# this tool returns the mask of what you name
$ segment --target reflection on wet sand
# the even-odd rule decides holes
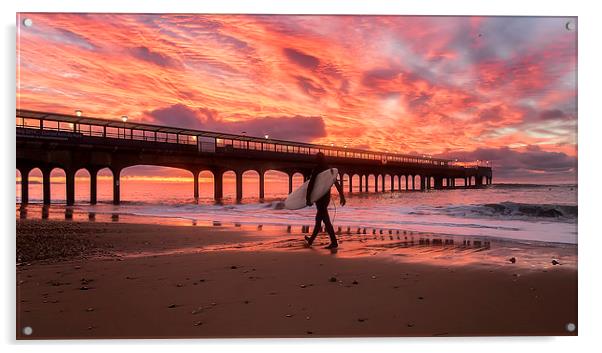
[[[515,266],[535,266],[550,265],[550,258],[563,258],[562,265],[576,267],[576,253],[574,245],[553,244],[549,243],[511,241],[475,236],[466,236],[423,233],[398,229],[387,229],[367,227],[338,226],[336,232],[340,245],[338,252],[321,248],[329,243],[323,228],[311,250],[317,251],[346,258],[370,256],[384,256],[394,260],[403,258],[403,261],[434,262],[443,261],[447,264],[495,263],[506,263],[508,258],[515,257],[520,259]],[[259,231],[270,239],[259,242],[250,241],[242,243],[186,249],[179,249],[174,252],[225,251],[229,250],[258,252],[263,251],[307,251],[307,245],[301,235],[313,232],[313,225],[292,225],[282,226],[259,224],[243,224],[239,223],[225,224],[219,221],[200,222],[195,220],[189,220],[133,216],[116,213],[78,212],[70,208],[40,206],[41,216],[35,207],[18,207],[18,216],[22,219],[47,219],[75,221],[141,223],[153,223],[171,225],[224,227],[225,229],[232,227],[253,233]]]
[[[47,219],[49,218],[49,214],[50,208],[47,206],[43,206],[42,209],[42,219]]]
[[[369,257],[376,256],[394,261],[430,263],[440,265],[499,264],[519,267],[538,268],[547,268],[554,265],[550,260],[557,257],[563,257],[563,266],[576,267],[576,253],[574,245],[550,244],[534,244],[523,242],[517,242],[479,239],[475,237],[452,236],[406,232],[408,235],[397,235],[397,230],[391,230],[391,235],[376,236],[361,234],[350,234],[344,233],[338,236],[340,245],[337,252],[322,248],[329,244],[327,234],[321,234],[310,249],[327,255],[334,255],[344,258]],[[204,247],[192,251],[247,251],[251,252],[270,251],[307,251],[308,247],[301,237],[290,237],[282,238],[282,233],[278,233],[272,240],[263,240],[259,242],[247,242],[239,244],[212,246]],[[512,256],[521,258],[518,262],[511,264],[508,260]],[[307,230],[307,226],[303,226],[298,230],[302,233]],[[380,234],[381,229],[371,229]],[[383,229],[383,234],[390,232]]]

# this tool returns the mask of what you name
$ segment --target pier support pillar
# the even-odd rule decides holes
[[[199,192],[199,171],[191,171],[193,175],[193,184],[194,182],[193,189],[193,196],[195,200],[198,200],[199,198],[200,193]]]
[[[374,192],[377,193],[378,193],[379,190],[378,189],[379,176],[377,175],[375,175]]]
[[[339,173],[339,179],[338,179],[342,190],[343,189],[344,191],[344,173]]]
[[[72,206],[74,205],[75,195],[75,171],[68,169],[65,170],[66,182],[66,202],[67,206]]]
[[[21,205],[25,205],[28,204],[29,198],[29,170],[23,170],[21,173]]]
[[[51,188],[50,180],[51,168],[47,168],[40,170],[42,171],[43,185],[43,204],[48,206],[51,202],[51,192],[50,188]]]
[[[394,175],[390,175],[390,188],[391,192],[395,191],[395,177]]]
[[[412,175],[411,178],[412,190],[415,190],[415,176]]]
[[[363,192],[363,176],[361,175],[359,175],[359,191],[360,193]]]
[[[111,169],[113,174],[113,204],[115,205],[119,205],[120,203],[120,175],[121,169]]]
[[[223,172],[221,171],[213,171],[214,177],[214,200],[218,202],[222,200],[223,198]]]
[[[237,201],[241,201],[243,197],[243,172],[241,171],[236,173],[236,199]],[[292,176],[289,175],[289,187],[290,189],[292,178]]]
[[[353,192],[352,185],[353,175],[350,174],[349,179],[349,191],[347,191],[351,194]]]
[[[97,202],[97,176],[98,170],[94,169],[89,169],[90,179],[90,204],[94,206]]]
[[[293,174],[288,174],[288,192],[289,194],[292,193],[293,189]]]
[[[382,181],[381,188],[381,192],[385,193],[385,188],[386,182],[385,184],[386,175],[382,175],[381,183]]]
[[[368,192],[369,192],[369,187],[368,189],[369,183],[368,183],[369,181],[369,176],[367,175],[365,175],[365,191]]]
[[[265,178],[264,171],[258,171],[259,175],[259,199],[263,200],[265,196]],[[304,178],[305,180],[305,176],[304,174]]]
[[[443,189],[443,177],[435,177],[434,188],[437,189]]]

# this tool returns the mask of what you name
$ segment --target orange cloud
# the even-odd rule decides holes
[[[299,125],[312,124],[299,139],[317,142],[407,153],[413,152],[435,154],[451,151],[474,151],[480,148],[521,148],[535,144],[544,151],[576,155],[576,33],[567,31],[562,18],[349,16],[178,15],[94,14],[20,14],[20,18],[32,18],[33,27],[18,26],[18,108],[46,110],[69,113],[79,108],[87,114],[110,118],[127,114],[132,120],[179,124],[183,115],[174,116],[173,121],[151,114],[179,107],[200,125],[235,132],[237,125],[266,131],[271,121],[286,121]]]

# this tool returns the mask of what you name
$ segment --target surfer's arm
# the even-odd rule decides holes
[[[311,198],[311,194],[313,190],[315,183],[316,176],[317,174],[315,169],[314,169],[310,178],[307,189],[306,198],[306,205],[310,206],[312,205]]]
[[[340,202],[341,206],[344,206],[346,204],[346,200],[345,198],[343,189],[341,185],[338,180],[335,180],[334,184],[340,196]]]

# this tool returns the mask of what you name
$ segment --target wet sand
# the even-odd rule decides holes
[[[567,323],[577,323],[577,286],[576,247],[506,243],[476,244],[457,240],[453,245],[441,239],[410,234],[341,234],[341,247],[335,254],[319,247],[304,248],[301,233],[222,227],[178,226],[17,219],[17,325],[17,339],[98,338],[296,337],[526,335],[577,335],[566,330]],[[22,328],[33,327],[33,335],[23,335]],[[561,265],[552,265],[551,258],[558,258]],[[509,256],[517,257],[516,264],[508,261]],[[325,246],[327,236],[318,238]]]

